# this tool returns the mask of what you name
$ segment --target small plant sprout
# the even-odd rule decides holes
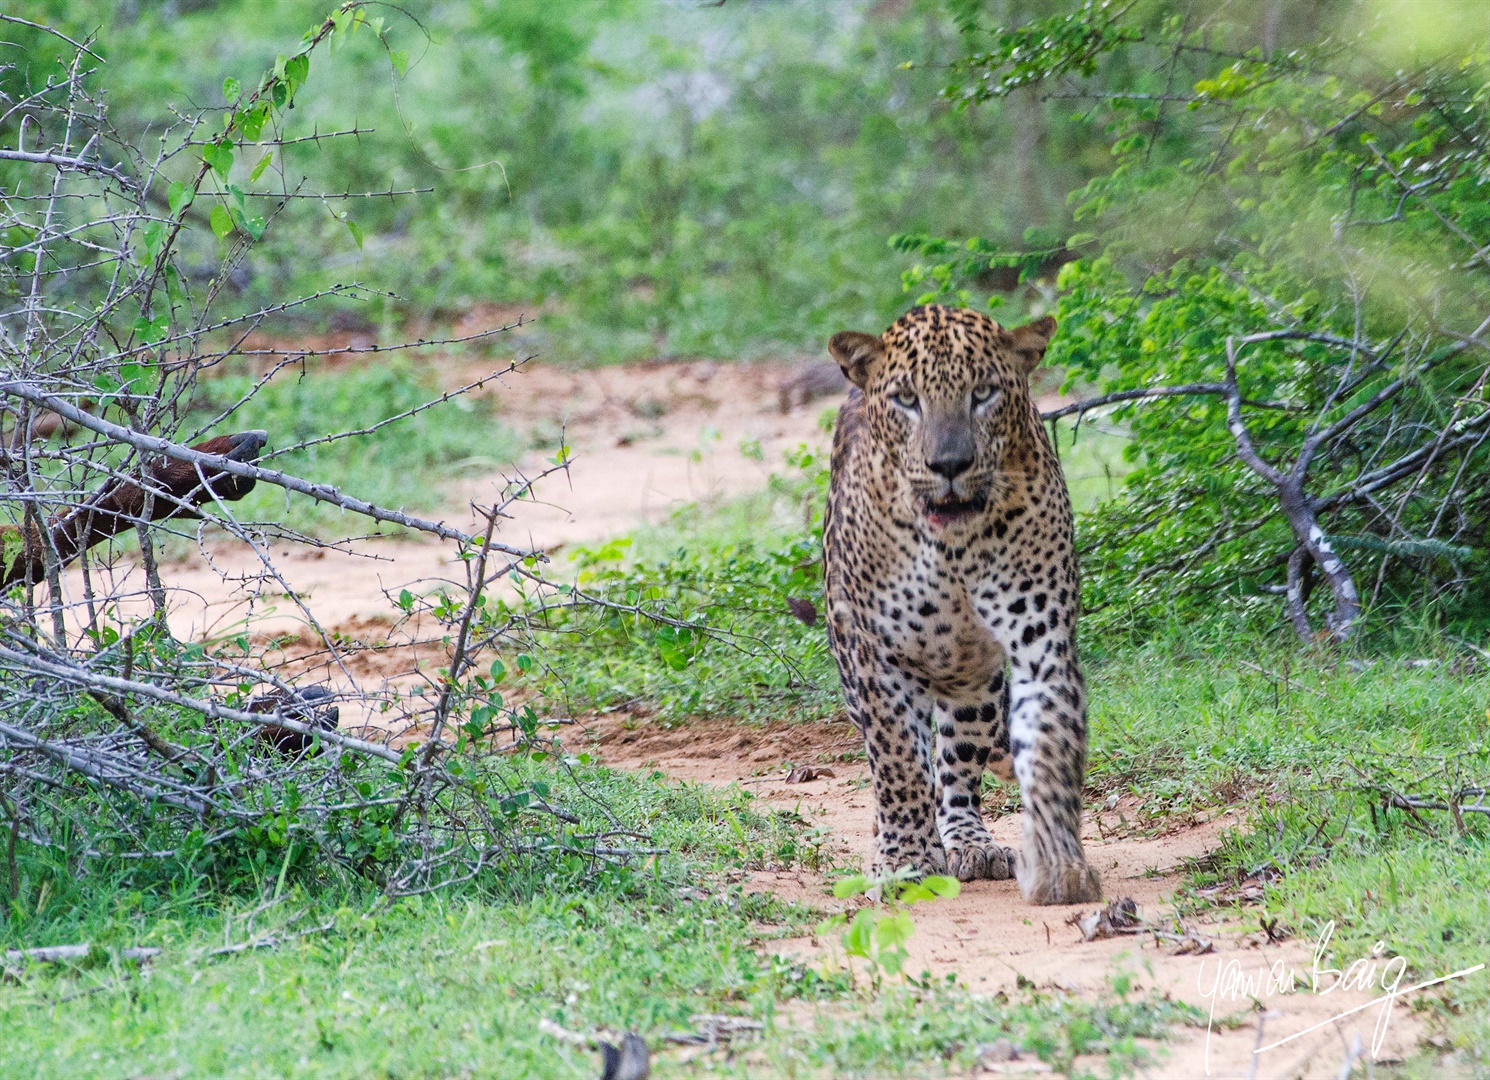
[[[907,868],[893,875],[875,878],[858,873],[841,879],[833,887],[834,896],[842,901],[863,894],[875,905],[860,908],[851,919],[845,914],[833,916],[819,928],[821,934],[848,927],[840,936],[845,952],[864,961],[869,971],[873,987],[877,991],[884,975],[902,975],[909,953],[906,946],[915,931],[914,921],[906,909],[920,902],[959,896],[960,884],[956,878],[934,875],[914,880],[911,869]]]

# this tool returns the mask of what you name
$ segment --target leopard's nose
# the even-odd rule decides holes
[[[953,480],[969,469],[973,462],[973,455],[959,448],[957,451],[940,453],[927,461],[928,468],[949,481]]]

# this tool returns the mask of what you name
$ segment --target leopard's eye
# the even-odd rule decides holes
[[[996,389],[992,384],[982,384],[975,387],[972,391],[972,400],[975,405],[984,403],[994,396]]]
[[[918,401],[916,393],[907,387],[896,391],[892,396],[892,401],[896,404],[903,408],[910,409],[916,408]]]

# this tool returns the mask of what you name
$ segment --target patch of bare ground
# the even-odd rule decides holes
[[[1178,1029],[1167,1044],[1153,1048],[1161,1063],[1145,1073],[1152,1076],[1284,1078],[1337,1076],[1357,1036],[1368,1057],[1382,1009],[1378,1004],[1341,1017],[1377,996],[1354,989],[1315,993],[1310,986],[1315,942],[1296,939],[1275,941],[1261,929],[1259,908],[1181,916],[1177,903],[1186,900],[1189,865],[1217,847],[1224,830],[1243,824],[1241,810],[1225,810],[1202,821],[1185,822],[1159,836],[1137,836],[1117,824],[1127,808],[1121,801],[1109,810],[1088,814],[1083,839],[1090,861],[1101,871],[1107,899],[1131,897],[1145,923],[1168,932],[1188,931],[1211,949],[1203,954],[1180,954],[1178,942],[1143,933],[1086,939],[1070,919],[1092,913],[1098,906],[1036,907],[1024,902],[1014,881],[966,882],[959,897],[917,906],[907,971],[947,977],[976,993],[1017,995],[1028,984],[1089,997],[1108,993],[1115,974],[1128,972],[1139,994],[1150,989],[1196,1006],[1215,1020],[1210,1029]],[[834,863],[860,865],[871,851],[873,802],[860,737],[846,720],[752,726],[717,718],[669,727],[614,713],[564,735],[614,768],[660,770],[674,780],[721,786],[743,784],[771,808],[793,811],[827,833]],[[830,913],[846,909],[831,893],[831,874],[793,868],[751,873],[747,887]],[[1422,1027],[1404,1000],[1391,1010],[1376,1063],[1404,1058],[1418,1040]],[[768,942],[769,950],[814,965],[843,963],[842,952],[830,938],[816,936]],[[990,814],[989,828],[1000,842],[1018,848],[1022,814]],[[1298,973],[1298,992],[1278,992],[1286,971]],[[1018,1073],[1040,1063],[1021,1060],[1000,1067]],[[1343,969],[1354,957],[1320,964]],[[809,1024],[816,1012],[808,1008],[800,1019]],[[1255,1055],[1254,1049],[1289,1040]]]

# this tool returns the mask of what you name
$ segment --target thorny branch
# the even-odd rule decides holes
[[[20,302],[0,314],[0,477],[9,524],[0,519],[0,573],[13,569],[0,602],[0,776],[5,777],[1,839],[13,881],[17,843],[54,848],[74,858],[194,860],[259,844],[287,865],[298,845],[399,895],[448,887],[522,859],[576,854],[590,865],[622,862],[659,851],[623,825],[572,775],[579,796],[603,811],[599,829],[524,778],[509,758],[449,735],[483,696],[471,677],[483,653],[533,649],[527,613],[495,595],[498,581],[518,573],[540,611],[558,590],[542,574],[543,552],[499,542],[498,526],[549,470],[511,485],[486,513],[485,532],[476,534],[369,501],[324,483],[262,466],[277,454],[371,435],[519,371],[521,359],[381,421],[262,453],[274,432],[247,432],[192,447],[198,436],[216,433],[283,370],[315,358],[487,343],[523,321],[470,333],[387,344],[280,351],[249,345],[251,335],[323,297],[368,295],[354,282],[242,312],[220,312],[221,284],[274,219],[254,225],[220,182],[212,155],[253,143],[260,151],[343,133],[292,134],[283,128],[308,66],[272,72],[229,108],[186,115],[145,152],[110,128],[103,98],[89,88],[88,46],[8,14],[0,19],[53,33],[76,49],[65,78],[0,103],[0,113],[26,115],[14,145],[0,147],[0,224],[25,238],[0,257],[0,285]],[[360,516],[458,544],[466,581],[438,583],[376,641],[326,628],[264,541],[266,526],[239,523],[227,505],[258,483],[274,485]],[[262,564],[240,580],[249,613],[225,634],[197,642],[175,638],[170,569],[156,559],[158,535],[189,515],[210,521]],[[181,268],[181,243],[205,227],[201,208],[214,202],[234,213],[220,268],[204,293]],[[193,390],[230,360],[269,367],[249,392],[205,422],[192,408]],[[256,605],[272,592],[286,595],[313,640],[289,646],[255,622]],[[308,56],[335,35],[358,32],[361,4],[352,0],[311,30],[293,57]],[[363,193],[251,192],[277,199],[417,196],[392,187]],[[515,707],[497,705],[489,729],[534,733]],[[360,651],[379,658],[380,685],[358,680],[348,659]],[[105,541],[132,528],[139,539],[138,559],[118,558]],[[136,565],[145,575],[149,614],[140,619]],[[271,526],[281,542],[311,541]],[[255,114],[253,141],[242,125]]]

